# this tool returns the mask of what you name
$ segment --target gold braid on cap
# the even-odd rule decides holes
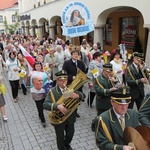
[[[116,100],[124,99],[127,100],[132,98],[130,97],[120,98],[114,97],[111,96],[111,99]]]
[[[68,78],[68,76],[58,76],[55,78],[59,79],[64,78]]]
[[[134,52],[134,54],[133,52],[131,56],[133,56],[134,58],[135,54],[138,54],[138,52]]]

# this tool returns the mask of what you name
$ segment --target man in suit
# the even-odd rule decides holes
[[[149,126],[150,128],[150,93],[148,93],[144,99],[142,104],[139,110],[139,121],[142,125]]]
[[[133,56],[133,61],[131,65],[128,68],[127,66],[126,79],[128,86],[130,86],[130,91],[132,99],[131,98],[131,103],[129,104],[129,108],[133,108],[134,102],[136,103],[137,109],[139,109],[143,100],[145,95],[144,90],[144,83],[148,82],[147,81],[147,79],[143,77],[141,70],[142,64],[142,62],[144,58],[142,53],[139,53],[135,52],[134,54],[133,52],[132,58]]]
[[[63,114],[65,115],[67,113],[67,109],[68,108],[64,107],[63,103],[59,104],[57,103],[60,98],[63,94],[64,90],[66,90],[67,80],[68,82],[68,76],[66,71],[64,70],[62,70],[55,74],[56,76],[56,83],[57,83],[55,87],[51,88],[51,89],[47,96],[43,105],[44,109],[52,111],[58,110]],[[56,134],[57,146],[59,150],[72,150],[71,146],[70,145],[71,142],[74,134],[75,129],[74,128],[74,124],[76,120],[76,112],[74,111],[63,123],[57,124],[53,124],[55,129]],[[84,100],[84,96],[81,92],[77,91],[73,93],[70,96],[71,99],[78,99],[80,102],[83,98]]]
[[[85,73],[85,66],[83,62],[84,61],[78,60],[79,52],[78,50],[72,50],[71,53],[71,59],[68,60],[64,62],[63,67],[63,69],[67,72],[68,76],[68,85],[72,84],[71,83],[75,78],[78,72],[78,68]]]
[[[78,72],[78,68],[85,73],[85,66],[83,62],[84,61],[78,60],[79,55],[79,51],[77,50],[72,50],[71,53],[71,59],[68,60],[64,62],[63,67],[63,69],[67,72],[68,76],[68,84],[69,86],[74,79],[75,79]],[[81,86],[78,90],[78,91],[82,92],[82,88]],[[80,116],[77,112],[76,117],[80,117]],[[84,102],[84,99],[83,100]]]
[[[134,150],[133,148],[129,146],[124,144],[123,136],[123,132],[125,127],[132,127],[134,128],[138,126],[139,125],[138,120],[138,114],[135,110],[131,109],[128,109],[128,106],[131,100],[129,87],[124,87],[120,88],[115,91],[111,92],[111,100],[112,108],[111,108],[100,115],[97,120],[96,127],[96,143],[99,149],[102,150]]]

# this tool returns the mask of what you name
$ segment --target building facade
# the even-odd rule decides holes
[[[8,27],[12,25],[16,24],[17,20],[18,21],[16,17],[17,16],[15,15],[19,13],[18,4],[17,0],[10,0],[4,1],[6,0],[1,0],[0,3],[0,34],[6,33],[4,34],[8,33],[9,31],[7,32],[5,26],[5,20],[7,20],[7,23]],[[18,32],[22,33],[21,32],[22,29],[20,27],[18,23]]]
[[[117,48],[120,43],[125,43],[128,53],[132,53],[135,49],[135,42],[137,46],[138,45],[135,41],[139,40],[141,44],[141,48],[146,57],[146,63],[150,65],[150,59],[148,60],[149,55],[148,52],[150,49],[150,31],[149,33],[150,25],[150,21],[148,13],[149,9],[150,1],[144,0],[146,1],[139,1],[135,0],[129,1],[130,0],[120,2],[120,0],[115,0],[111,1],[107,0],[103,1],[99,1],[95,0],[91,1],[83,0],[79,2],[83,2],[89,9],[91,14],[91,18],[94,23],[94,31],[88,34],[84,37],[91,45],[96,42],[101,42],[102,49],[106,50],[111,51],[116,48]],[[59,37],[65,40],[69,38],[62,36],[62,30],[61,28],[62,24],[61,19],[62,11],[67,4],[71,2],[71,0],[18,0],[19,6],[20,17],[21,25],[23,32],[27,35],[36,35],[41,37],[47,33],[53,38]],[[72,42],[75,44],[79,44],[79,38],[71,38]]]

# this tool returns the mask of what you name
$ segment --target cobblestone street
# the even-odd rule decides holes
[[[28,89],[28,94],[24,96],[21,90],[19,90],[19,100],[16,104],[12,100],[11,91],[8,80],[4,77],[4,82],[7,88],[7,93],[5,97],[6,103],[5,107],[8,120],[7,122],[3,122],[2,118],[0,121],[0,150],[57,150],[55,135],[54,129],[52,125],[49,123],[48,116],[48,111],[44,111],[46,117],[47,127],[43,128],[38,117],[36,107],[34,102]],[[91,108],[87,107],[86,99],[85,102],[82,102],[78,109],[78,113],[79,113],[81,117],[77,119],[76,123],[75,124],[75,134],[71,144],[74,150],[97,150],[95,142],[94,133],[95,132],[92,132],[90,127],[92,119],[93,119],[96,113],[95,109],[95,105]],[[87,95],[88,90],[86,85],[85,84],[84,89],[84,90]],[[3,75],[6,77],[6,74]]]

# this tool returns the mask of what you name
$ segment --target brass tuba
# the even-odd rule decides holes
[[[52,111],[48,114],[49,119],[52,124],[60,124],[64,122],[76,109],[80,104],[80,101],[77,99],[65,98],[65,93],[64,93],[57,102],[59,104],[63,104],[66,109],[67,107],[67,113],[64,115],[60,110]],[[90,79],[85,75],[87,74],[83,73],[80,69],[78,69],[78,73],[76,77],[73,81],[69,86],[70,87],[68,87],[66,92],[69,91],[76,91]]]

